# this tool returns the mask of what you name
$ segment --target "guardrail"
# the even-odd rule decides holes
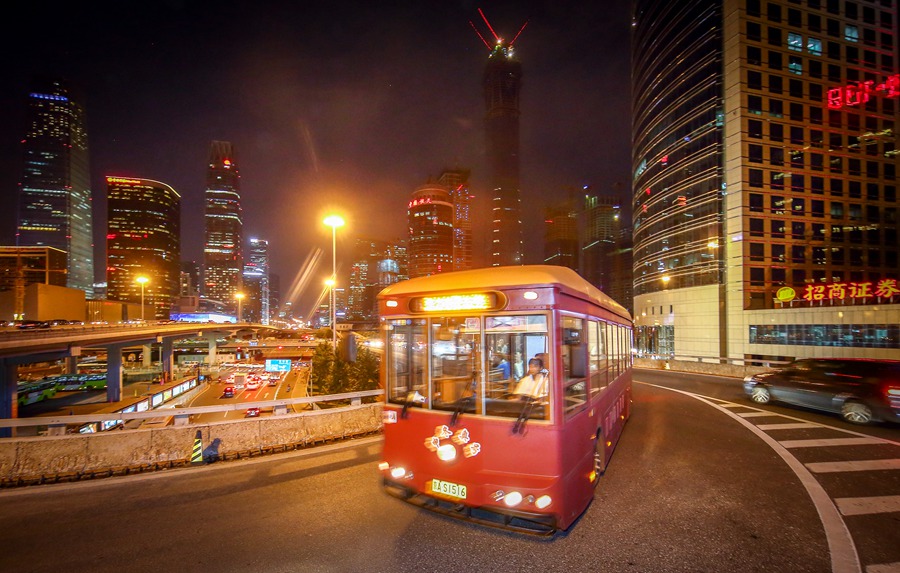
[[[676,355],[643,355],[634,357],[634,366],[638,368],[659,369],[683,372],[689,372],[740,378],[770,369],[777,368],[790,363],[790,361],[783,361],[752,359],[719,357]]]

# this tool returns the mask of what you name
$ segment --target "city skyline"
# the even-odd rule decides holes
[[[477,5],[430,3],[391,9],[352,4],[338,15],[318,3],[299,11],[270,2],[256,11],[228,5],[211,12],[201,6],[140,8],[118,6],[99,16],[70,8],[24,15],[25,27],[42,42],[18,40],[12,80],[3,87],[3,139],[0,143],[0,183],[9,197],[16,186],[22,106],[28,80],[38,73],[60,74],[85,89],[94,197],[95,227],[105,228],[105,199],[100,182],[109,173],[167,181],[184,197],[183,259],[201,260],[204,165],[209,140],[232,141],[241,154],[242,180],[246,235],[265,234],[272,248],[272,267],[289,285],[308,254],[316,248],[329,250],[329,234],[319,216],[329,207],[343,210],[349,225],[338,234],[338,258],[346,271],[349,240],[356,236],[402,237],[409,193],[431,173],[460,168],[472,171],[474,253],[484,252],[488,215],[481,79],[487,53],[468,23],[478,21]],[[527,19],[528,27],[516,44],[525,75],[522,90],[522,187],[523,205],[558,192],[566,185],[586,182],[608,191],[628,177],[628,90],[606,89],[627,83],[627,6],[610,16],[601,8],[555,6],[546,1],[521,4],[481,6],[500,36],[512,36]],[[541,209],[528,209],[523,218],[527,241],[535,239],[529,229],[540,225]],[[142,21],[141,29],[108,23]],[[0,231],[8,239],[12,222],[3,221]],[[609,27],[616,32],[595,37],[596,30]],[[376,211],[382,218],[365,218]]]

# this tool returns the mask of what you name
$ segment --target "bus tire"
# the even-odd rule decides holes
[[[602,432],[598,432],[595,439],[594,466],[594,471],[598,479],[605,471],[606,466],[605,459],[605,449]],[[599,482],[595,482],[595,484]]]

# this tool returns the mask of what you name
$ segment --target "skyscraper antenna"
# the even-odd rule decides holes
[[[477,29],[472,21],[470,20],[469,22],[473,29],[476,33],[478,36],[487,47],[490,51],[492,49],[491,45],[487,42],[483,36]]]
[[[481,16],[485,22],[495,39],[495,40],[500,41],[500,38],[493,29],[483,12],[479,7],[478,11]]]
[[[511,48],[519,36],[525,28],[527,25],[529,20],[526,20],[513,39],[510,43],[509,46]]]

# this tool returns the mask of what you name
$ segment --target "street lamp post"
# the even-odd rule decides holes
[[[238,323],[242,322],[242,301],[245,296],[244,294],[239,292],[234,295],[238,303],[237,321]]]
[[[141,288],[141,318],[142,322],[145,318],[144,313],[144,290],[145,284],[150,280],[145,276],[138,276],[135,280],[140,284]]]
[[[332,252],[333,258],[331,294],[330,298],[331,314],[331,323],[333,351],[337,353],[336,338],[337,340],[336,329],[336,300],[335,296],[336,276],[336,231],[337,227],[343,226],[345,222],[342,217],[335,215],[330,215],[323,220],[324,224],[332,228]]]

